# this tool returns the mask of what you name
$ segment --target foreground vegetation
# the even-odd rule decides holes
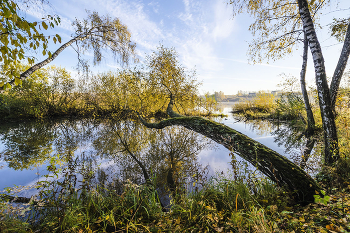
[[[153,182],[145,184],[135,184],[128,180],[122,183],[117,180],[107,185],[91,183],[79,189],[74,188],[72,183],[68,182],[69,176],[62,182],[42,182],[39,187],[41,191],[37,198],[32,198],[28,204],[16,206],[8,202],[7,196],[3,196],[0,209],[0,232],[294,232],[346,232],[350,230],[350,203],[349,186],[345,184],[332,185],[338,187],[327,191],[327,196],[323,198],[315,197],[316,203],[305,206],[295,205],[287,192],[253,172],[243,168],[247,168],[246,163],[238,162],[233,158],[232,163],[234,169],[230,176],[226,176],[218,174],[208,180],[204,177],[187,186],[183,186],[171,195],[171,202],[166,206],[161,204],[159,195],[155,186],[157,177],[153,177]],[[51,175],[55,175],[57,171],[53,167]]]

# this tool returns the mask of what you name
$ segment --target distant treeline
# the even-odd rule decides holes
[[[267,92],[260,91],[258,92],[251,92],[237,91],[239,92],[235,95],[225,95],[224,92],[220,91],[219,92],[215,92],[212,95],[208,94],[218,102],[243,102],[248,100],[252,100],[255,97],[260,93],[263,92],[263,93],[267,93]],[[271,91],[270,93],[275,96],[280,96],[282,92],[280,91]]]

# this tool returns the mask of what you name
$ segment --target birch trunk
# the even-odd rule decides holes
[[[308,43],[306,35],[306,33],[304,33],[304,40],[303,57],[303,61],[302,68],[300,74],[300,79],[302,94],[304,99],[305,107],[307,115],[308,128],[307,130],[308,134],[313,134],[313,133],[315,126],[315,122],[314,117],[310,104],[306,87],[305,79],[307,66],[308,52]]]
[[[34,65],[25,71],[20,75],[20,79],[22,80],[25,80],[26,78],[37,70],[48,64],[54,60],[62,51],[75,42],[80,40],[81,41],[82,41],[88,38],[91,35],[81,35],[72,39],[61,46],[53,53],[51,57],[49,57],[41,62],[38,63]],[[12,85],[15,83],[15,80],[12,80],[8,83]],[[1,87],[0,90],[3,90],[3,87]]]
[[[333,111],[332,110],[330,93],[326,77],[325,67],[324,62],[324,58],[322,53],[320,44],[317,38],[312,19],[309,11],[308,6],[307,0],[298,0],[299,11],[303,24],[304,31],[306,34],[309,45],[313,58],[315,73],[316,84],[318,93],[319,103],[320,108],[321,112],[322,122],[324,131],[325,151],[325,164],[330,165],[334,164],[339,158],[338,141],[336,128]]]
[[[75,42],[80,40],[81,41],[86,39],[91,35],[81,35],[72,39],[63,45],[53,53],[51,57],[49,57],[43,61],[36,64],[28,69],[20,75],[20,79],[23,80],[33,73],[34,72],[39,69],[53,61],[62,51]]]
[[[331,98],[331,102],[333,111],[335,112],[335,105],[337,96],[339,89],[340,82],[346,66],[347,64],[348,58],[350,54],[350,24],[349,22],[345,39],[341,53],[337,66],[333,75],[331,84],[330,88]]]

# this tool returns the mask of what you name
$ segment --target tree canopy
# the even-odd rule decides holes
[[[304,38],[303,35],[303,25],[299,15],[297,2],[293,0],[285,0],[281,1],[269,0],[250,1],[240,0],[228,0],[229,4],[233,7],[233,13],[234,15],[245,12],[251,15],[256,20],[250,25],[249,29],[255,38],[250,42],[248,54],[250,59],[255,63],[259,63],[264,60],[273,61],[280,59],[293,52],[293,51]],[[309,4],[311,15],[317,27],[318,11],[329,3],[329,0],[312,0]]]
[[[126,26],[120,22],[119,18],[112,18],[108,16],[101,16],[96,12],[88,12],[88,17],[84,20],[80,20],[76,19],[73,23],[75,30],[72,36],[73,38],[61,46],[54,53],[47,52],[48,40],[43,34],[32,34],[31,29],[36,30],[36,23],[30,24],[24,18],[24,28],[20,28],[26,35],[19,38],[23,38],[23,41],[17,42],[13,42],[14,46],[24,47],[28,41],[27,37],[32,37],[36,39],[35,43],[31,42],[28,45],[35,50],[42,46],[43,48],[42,55],[48,55],[46,59],[34,65],[34,58],[29,58],[29,64],[33,65],[25,71],[21,73],[16,72],[16,69],[10,65],[15,66],[15,63],[10,61],[19,62],[24,56],[25,50],[21,49],[19,59],[15,60],[16,56],[11,55],[12,60],[7,59],[4,65],[5,74],[8,78],[8,82],[3,82],[1,88],[4,89],[9,88],[14,84],[16,85],[20,83],[30,75],[37,70],[53,61],[62,51],[74,43],[77,45],[76,52],[78,53],[79,67],[84,69],[88,68],[87,62],[80,57],[86,50],[92,50],[94,55],[93,64],[96,65],[100,63],[103,57],[103,52],[109,51],[119,63],[124,64],[128,63],[131,55],[136,61],[135,54],[135,44],[131,40],[131,35]],[[57,33],[52,42],[56,43],[57,41],[61,43],[61,38]],[[43,20],[42,25],[44,29],[48,28],[47,24]],[[48,16],[58,24],[59,22],[54,17]],[[50,23],[50,27],[54,27],[54,23]],[[5,42],[9,40],[5,37],[3,37]],[[7,53],[2,53],[8,57]]]
[[[7,76],[17,84],[20,83],[19,75],[16,71],[15,67],[17,63],[25,60],[26,58],[29,64],[34,64],[34,57],[28,55],[27,51],[31,50],[36,51],[40,50],[45,57],[46,53],[51,58],[51,53],[48,49],[48,45],[50,36],[45,36],[41,31],[54,27],[60,23],[60,18],[58,17],[49,15],[40,22],[31,22],[21,16],[19,7],[14,1],[8,0],[2,0],[0,6],[0,49],[1,53],[0,58],[6,77]],[[57,34],[51,37],[53,41],[61,41],[61,37]],[[9,88],[11,84],[1,82],[0,86]]]

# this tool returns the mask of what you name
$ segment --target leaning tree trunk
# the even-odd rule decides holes
[[[345,39],[341,53],[337,66],[333,75],[333,76],[330,88],[332,108],[335,114],[335,105],[341,79],[345,69],[350,53],[350,24],[349,22]]]
[[[302,94],[304,99],[305,107],[307,115],[308,128],[307,129],[308,134],[313,134],[315,126],[315,122],[314,117],[310,104],[306,87],[305,79],[307,66],[308,52],[308,43],[305,31],[304,33],[304,41],[303,56],[303,60],[302,69],[300,73],[300,79]]]
[[[28,69],[20,75],[20,79],[23,80],[33,73],[34,72],[39,69],[53,61],[62,51],[75,42],[80,40],[81,41],[86,39],[91,35],[89,34],[87,35],[81,35],[77,36],[64,44],[59,48],[49,57],[41,62],[38,63]]]
[[[298,0],[299,11],[303,24],[304,31],[306,34],[309,45],[313,58],[315,73],[316,84],[317,88],[323,126],[324,133],[325,149],[325,164],[330,165],[334,164],[339,158],[338,140],[334,116],[332,109],[329,89],[326,77],[325,67],[324,62],[324,58],[322,53],[320,44],[317,38],[312,19],[309,10],[307,0]]]
[[[167,113],[171,118],[155,123],[151,123],[147,122],[139,115],[140,120],[146,127],[151,128],[161,129],[168,126],[179,125],[203,135],[211,139],[224,146],[231,151],[236,153],[249,162],[278,185],[281,186],[285,186],[296,194],[295,197],[298,202],[302,203],[313,202],[315,191],[320,191],[320,189],[312,178],[304,171],[299,167],[281,155],[258,142],[231,128],[222,124],[199,117],[186,117],[176,113],[172,110],[174,102],[172,98],[171,99],[168,106]]]
[[[26,78],[37,70],[48,64],[54,60],[62,51],[72,44],[77,41],[82,41],[86,39],[91,35],[89,34],[87,35],[81,35],[77,36],[64,44],[57,49],[51,56],[44,60],[34,65],[25,71],[20,75],[20,79],[23,80],[27,79]],[[15,81],[14,79],[9,82],[10,86],[11,85],[15,83]],[[0,90],[3,90],[3,87],[1,87]]]

